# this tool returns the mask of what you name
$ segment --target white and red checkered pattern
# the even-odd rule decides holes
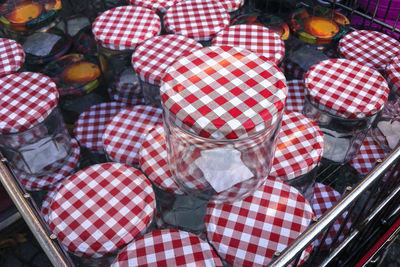
[[[92,151],[103,152],[103,148],[102,139],[104,129],[107,122],[115,115],[119,112],[127,107],[127,105],[123,103],[113,102],[108,102],[95,105],[91,107],[84,112],[80,114],[78,119],[75,123],[73,132],[75,137],[79,142],[83,146],[87,148]]]
[[[381,32],[365,30],[359,30],[346,34],[339,42],[338,48],[341,56],[347,59],[357,61],[379,70],[384,70],[386,66],[391,60],[394,57],[400,55],[400,43],[395,39]]]
[[[282,118],[282,124],[278,135],[273,164],[269,176],[282,179],[284,181],[291,180],[307,173],[316,167],[321,159],[324,145],[323,134],[315,122],[300,113],[295,112],[285,111]]]
[[[313,202],[312,206],[316,217],[319,218],[327,211],[333,207],[341,198],[340,193],[328,186],[320,183],[316,183],[315,186]],[[325,234],[325,233],[321,234],[315,241],[314,245],[315,249],[321,243],[321,249],[324,250],[329,249],[329,247],[332,243],[337,234],[340,229],[341,224],[344,222],[347,212],[345,212],[334,222],[332,227],[329,232],[324,241],[322,245],[321,242]],[[339,236],[339,243],[343,240],[345,234],[350,230],[352,223],[352,219],[350,217]]]
[[[242,25],[234,25],[224,29],[216,34],[212,41],[212,45],[217,46],[225,46],[240,47],[264,56],[276,64],[279,64],[283,58],[285,50],[284,43],[278,34],[263,26],[257,25],[244,24]]]
[[[102,138],[103,147],[105,152],[112,160],[130,164],[135,164],[139,163],[139,150],[146,134],[158,124],[162,124],[162,109],[151,106],[137,105],[123,110],[114,116],[106,125]]]
[[[132,65],[142,81],[155,85],[160,85],[162,76],[163,76],[170,65],[178,58],[188,53],[193,50],[202,48],[201,44],[194,40],[180,35],[162,35],[147,40],[137,47],[132,57]]]
[[[275,252],[281,252],[305,230],[309,225],[314,215],[311,206],[299,192],[294,188],[286,184],[279,179],[274,179],[268,178],[263,186],[252,195],[243,200],[228,204],[220,205],[208,204],[205,220],[207,238],[222,258],[230,264],[237,266],[264,266],[268,264],[273,257]],[[304,262],[308,257],[312,249],[312,244],[301,254],[300,264]]]
[[[163,79],[162,85],[160,89],[162,101],[166,109],[176,116],[176,125],[205,138],[222,139],[235,139],[250,136],[270,127],[279,119],[280,112],[284,107],[287,93],[286,80],[283,74],[274,63],[261,56],[241,48],[223,47],[212,46],[196,50],[189,55],[180,58],[171,65]]]
[[[212,248],[208,243],[197,236],[191,233],[175,229],[164,229],[162,230],[157,230],[139,237],[120,252],[117,257],[111,265],[112,267],[127,266],[147,267],[168,266],[223,266],[221,261]]]
[[[132,5],[140,6],[145,8],[150,9],[157,13],[165,13],[169,8],[182,0],[156,0],[158,1],[150,0],[129,0],[129,3]]]
[[[356,157],[352,159],[349,163],[353,168],[357,170],[360,174],[365,175],[371,171],[373,167],[375,167],[377,160],[386,158],[386,153],[381,147],[374,139],[372,135],[371,130],[364,140]]]
[[[305,76],[305,85],[310,99],[315,105],[329,113],[338,116],[348,118],[364,118],[375,114],[381,110],[388,98],[389,90],[387,83],[379,72],[359,62],[346,59],[328,59],[316,64],[309,69]]]
[[[305,98],[305,88],[304,81],[302,80],[289,80],[291,81],[287,81],[288,92],[286,104],[285,109],[287,110],[301,113],[303,109]]]
[[[80,158],[80,148],[76,140],[72,138],[71,141],[71,153],[67,159],[65,159],[64,165],[59,169],[53,173],[49,175],[37,176],[29,176],[25,174],[16,172],[16,174],[19,179],[21,183],[27,190],[34,191],[41,190],[45,190],[57,183],[61,181],[71,174],[76,168]]]
[[[395,56],[391,61],[386,67],[385,71],[385,75],[388,82],[390,86],[392,91],[395,92],[400,95],[400,56]]]
[[[49,188],[48,189],[47,193],[42,202],[41,209],[41,213],[44,220],[48,225],[49,221],[49,217],[50,207],[55,195],[61,187],[63,184],[61,181],[60,183],[56,183],[53,187]]]
[[[159,34],[161,30],[161,24],[160,19],[156,13],[149,9],[138,6],[121,6],[106,11],[96,18],[92,26],[92,31],[95,39],[103,47],[114,50],[134,50],[138,44],[149,38],[153,37]]]
[[[139,151],[139,162],[142,170],[152,182],[160,188],[170,193],[175,194],[184,194],[184,192],[180,189],[179,185],[175,182],[169,169],[167,158],[167,154],[165,134],[164,130],[163,125],[159,124],[153,129],[145,136],[141,147]]]
[[[21,68],[24,63],[25,59],[25,54],[21,45],[13,40],[4,38],[0,38],[0,77],[17,72]]]
[[[16,73],[0,78],[0,134],[7,134],[24,131],[44,121],[57,105],[58,101],[59,95],[56,85],[49,77],[38,73],[26,72]]]
[[[113,252],[130,242],[137,236],[145,231],[151,222],[155,211],[155,197],[151,184],[140,170],[121,163],[104,163],[91,166],[76,173],[67,178],[54,196],[49,209],[49,226],[64,246],[71,252],[79,256],[101,257]]]
[[[202,0],[186,0],[178,3],[170,8],[166,13],[163,18],[166,31],[170,33],[181,35],[200,41],[206,41],[211,40],[214,35],[229,25],[230,21],[230,17],[228,12],[219,1],[213,0],[204,1]]]
[[[132,94],[122,94],[116,90],[112,89],[113,88],[108,88],[107,91],[109,96],[113,101],[125,104],[128,106],[141,105],[145,103],[144,98],[142,93],[142,89],[140,88],[135,92]]]
[[[219,0],[219,1],[228,12],[233,12],[239,9],[243,6],[245,1],[243,0]]]

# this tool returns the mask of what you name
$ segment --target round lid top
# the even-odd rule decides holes
[[[307,173],[316,167],[321,159],[324,145],[323,135],[317,124],[313,121],[300,113],[295,112],[285,111],[282,118],[282,124],[277,138],[277,142],[273,164],[269,176],[282,179],[283,181],[290,180]]]
[[[0,106],[0,134],[9,134],[24,131],[44,121],[57,105],[59,96],[55,83],[48,77],[39,73],[25,72],[8,75],[4,77],[0,78]]]
[[[234,25],[224,29],[216,34],[212,41],[212,45],[219,46],[225,46],[240,47],[262,55],[274,63],[279,64],[283,58],[285,50],[284,43],[278,34],[263,26],[246,24]]]
[[[209,41],[215,34],[229,25],[230,19],[229,14],[220,2],[213,0],[206,1],[200,0],[186,0],[178,3],[169,9],[163,18],[165,27],[167,32],[186,36],[187,37],[192,38],[198,41]]]
[[[176,229],[159,229],[146,234],[136,239],[120,252],[112,264],[111,267],[124,266],[138,266],[142,267],[146,266],[150,267],[165,266],[223,266],[220,259],[209,244],[194,234]]]
[[[162,109],[152,106],[139,105],[127,108],[121,111],[117,114],[106,124],[102,138],[103,147],[108,156],[115,161],[131,164],[137,164],[139,161],[139,150],[146,134],[158,124],[162,124]]]
[[[53,232],[57,234],[58,239],[72,252],[82,256],[100,257],[114,251],[130,242],[139,234],[146,230],[150,223],[155,211],[155,197],[151,184],[140,170],[120,163],[104,163],[91,166],[77,172],[66,179],[55,195],[49,209],[49,225]]]
[[[140,6],[145,8],[150,9],[157,13],[165,13],[169,8],[182,0],[156,0],[158,1],[150,0],[129,0],[130,4],[136,6]]]
[[[103,47],[114,50],[134,50],[138,44],[149,38],[150,38],[159,34],[161,30],[161,24],[160,19],[156,13],[149,9],[138,6],[121,6],[106,11],[96,18],[92,26],[92,31],[97,42]]]
[[[314,215],[311,206],[299,192],[294,188],[286,184],[279,179],[274,179],[268,178],[263,186],[262,186],[252,195],[242,200],[229,204],[217,205],[208,203],[205,220],[206,232],[208,240],[214,247],[219,255],[229,263],[235,266],[264,266],[268,264],[274,256],[274,252],[281,252],[305,230],[309,225]],[[307,259],[313,247],[309,246],[302,254],[299,265]]]
[[[365,30],[358,30],[347,34],[340,40],[338,46],[339,52],[344,58],[357,61],[379,70],[384,70],[386,66],[390,62],[393,57],[400,55],[400,43],[395,39],[381,32]]]
[[[393,92],[395,92],[398,94],[400,94],[400,55],[395,57],[394,57],[389,64],[389,65],[386,66],[385,72],[386,78],[390,85]]]
[[[245,0],[219,0],[219,1],[228,12],[233,12],[241,8],[244,4]]]
[[[139,161],[141,168],[150,180],[159,187],[166,191],[170,193],[177,194],[184,194],[184,193],[179,186],[175,181],[170,171],[167,159],[167,152],[165,134],[163,125],[159,124],[145,136],[139,152]]]
[[[25,59],[25,54],[21,45],[13,40],[4,38],[0,38],[0,77],[17,72],[21,68],[24,63]]]
[[[163,79],[160,91],[164,108],[176,116],[176,124],[196,134],[206,138],[221,139],[236,139],[249,136],[270,127],[278,120],[278,113],[283,109],[287,93],[286,80],[283,74],[274,63],[269,61],[265,58],[249,51],[240,48],[224,47],[205,47],[179,59],[171,65]]]
[[[180,35],[164,35],[160,36],[157,36],[147,40],[137,47],[132,57],[132,65],[143,81],[156,85],[160,85],[162,76],[164,75],[167,69],[175,60],[183,55],[188,53],[193,50],[202,48],[201,44],[194,40]]]
[[[309,69],[305,76],[305,84],[310,100],[320,108],[334,115],[346,118],[364,118],[375,114],[381,110],[388,98],[389,90],[387,83],[381,75],[375,70],[356,61],[352,61],[347,59],[328,59],[316,64]]]

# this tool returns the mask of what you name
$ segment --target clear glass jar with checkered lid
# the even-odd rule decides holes
[[[306,97],[303,109],[303,113],[318,124],[324,136],[324,146],[323,157],[335,163],[344,163],[349,161],[356,156],[364,139],[380,111],[381,111],[388,98],[389,90],[388,84],[380,73],[372,68],[359,62],[346,59],[328,59],[312,66],[308,71],[305,76]]]
[[[264,57],[240,48],[224,47],[207,47],[194,51],[188,55],[180,58],[171,65],[163,79],[160,91],[164,113],[164,123],[167,139],[168,162],[173,176],[182,189],[189,194],[218,203],[230,201],[249,195],[257,189],[263,182],[270,169],[272,154],[275,149],[276,136],[280,126],[287,90],[285,77],[275,64]]]

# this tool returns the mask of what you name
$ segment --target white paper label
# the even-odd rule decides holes
[[[378,128],[386,138],[388,144],[391,149],[393,149],[396,147],[400,140],[400,122],[398,121],[392,121],[394,122],[386,121],[380,121],[377,125]]]
[[[61,37],[58,35],[47,33],[35,33],[28,37],[28,38],[23,45],[23,50],[27,53],[37,56],[45,56],[49,55],[54,46]]]
[[[254,176],[253,174],[242,161],[240,158],[241,153],[235,149],[231,148],[216,148],[218,149],[207,150],[201,151],[201,157],[196,160],[195,163],[201,170],[203,173],[205,178],[210,184],[217,193],[227,190],[236,184],[247,180]]]
[[[343,162],[346,156],[346,154],[349,148],[350,141],[348,135],[350,134],[345,134],[346,137],[343,137],[344,135],[328,129],[322,128],[321,131],[323,132],[324,144],[323,157],[331,160],[335,162]]]

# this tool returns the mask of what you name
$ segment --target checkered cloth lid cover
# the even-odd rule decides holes
[[[396,94],[400,94],[400,56],[397,56],[393,58],[389,65],[386,66],[385,73],[386,78],[388,82],[391,87],[392,91],[398,93]]]
[[[244,24],[242,25],[234,25],[226,28],[216,34],[212,41],[212,45],[217,46],[225,46],[240,47],[264,56],[273,62],[279,64],[283,58],[285,50],[284,43],[278,34],[263,26],[257,25]]]
[[[347,118],[364,118],[375,114],[381,110],[388,98],[389,90],[387,83],[379,72],[371,68],[356,61],[352,61],[347,59],[328,59],[316,64],[309,69],[305,76],[305,84],[310,101],[323,110],[334,115]]]
[[[0,78],[0,134],[9,134],[24,131],[44,121],[57,105],[59,96],[59,94],[55,84],[49,77],[38,73],[26,72],[16,73]]]
[[[265,184],[252,195],[242,200],[228,204],[220,205],[208,204],[205,220],[207,236],[209,241],[214,247],[219,255],[229,263],[235,266],[265,266],[270,262],[276,251],[280,252],[284,249],[302,233],[309,225],[314,215],[310,205],[296,189],[286,184],[279,179],[274,179],[268,178]],[[311,252],[312,245],[305,250],[301,256],[300,264],[306,260]]]
[[[203,45],[192,39],[178,35],[162,35],[147,40],[137,47],[132,57],[132,65],[140,77],[141,80],[154,85],[160,85],[162,76],[163,76],[170,65],[178,58],[186,54],[195,49],[201,49]]]
[[[302,80],[289,80],[291,81],[287,81],[288,92],[286,104],[285,109],[287,110],[301,113],[304,105],[305,92],[305,88],[304,81]]]
[[[108,102],[95,105],[91,107],[84,112],[80,114],[78,119],[74,125],[74,130],[73,130],[75,138],[79,141],[81,145],[89,149],[89,150],[103,152],[103,146],[101,141],[104,129],[107,122],[116,114],[127,107],[126,104],[114,102]]]
[[[17,176],[24,187],[28,190],[32,191],[43,190],[47,190],[48,188],[61,181],[71,174],[76,168],[80,158],[80,148],[76,140],[72,138],[71,141],[72,150],[70,156],[66,160],[65,164],[59,169],[53,173],[49,175],[37,176],[29,176],[25,174],[16,172]]]
[[[233,12],[239,9],[243,6],[245,1],[243,0],[219,0],[219,1],[228,12]]]
[[[149,9],[138,6],[121,6],[106,11],[96,18],[92,26],[92,31],[97,42],[103,47],[114,50],[134,50],[138,44],[149,38],[150,38],[159,34],[161,30],[161,24],[160,19],[155,12]]]
[[[41,214],[44,220],[48,225],[49,223],[49,217],[50,207],[53,200],[54,196],[58,191],[59,189],[63,184],[64,183],[60,182],[53,185],[53,186],[47,189],[47,193],[42,202],[41,210]]]
[[[279,112],[284,108],[287,92],[286,81],[284,75],[274,64],[263,57],[241,48],[223,47],[205,47],[179,59],[171,65],[163,79],[162,85],[160,89],[163,106],[176,116],[176,124],[205,138],[222,139],[234,139],[242,137],[246,137],[270,127],[277,121]]]
[[[277,142],[273,164],[271,168],[270,176],[273,177],[282,179],[283,181],[290,180],[307,173],[316,167],[321,159],[324,145],[323,135],[317,124],[313,121],[300,113],[295,112],[285,111],[282,118],[282,124],[277,138]]]
[[[115,161],[131,164],[137,164],[139,161],[139,150],[146,134],[158,124],[162,124],[162,109],[152,106],[139,105],[127,108],[121,111],[110,120],[105,127],[102,139],[104,150],[109,157]]]
[[[140,6],[145,8],[150,9],[157,13],[165,13],[169,8],[182,0],[160,0],[154,1],[148,0],[129,0],[130,4],[133,5]]]
[[[25,59],[25,54],[21,45],[13,40],[4,38],[0,38],[0,77],[6,76],[6,75],[17,72],[21,68],[24,63]]]
[[[341,56],[347,59],[357,61],[379,70],[384,70],[386,66],[391,60],[394,57],[400,55],[400,43],[395,39],[381,32],[365,30],[359,30],[346,34],[339,42],[338,49]]]
[[[77,255],[82,256],[100,257],[114,251],[130,242],[147,228],[151,222],[155,208],[155,197],[151,184],[143,174],[137,169],[127,165],[118,163],[104,163],[91,166],[76,173],[67,178],[54,196],[49,210],[49,226],[64,246]]]
[[[167,32],[180,35],[183,35],[187,37],[192,38],[198,41],[206,41],[211,40],[214,35],[229,25],[230,21],[230,17],[228,12],[219,1],[211,0],[207,1],[199,0],[186,0],[178,3],[170,8],[166,13],[163,19],[165,28]]]
[[[184,192],[180,189],[179,185],[175,182],[169,169],[167,158],[167,152],[165,134],[164,129],[162,124],[156,126],[145,136],[141,147],[139,151],[139,162],[142,170],[152,182],[154,182],[157,186],[170,193],[177,194],[184,194]]]
[[[111,266],[115,267],[122,266],[136,266],[140,267],[149,266],[219,266],[223,266],[221,261],[212,248],[208,243],[197,236],[191,233],[175,229],[164,229],[151,232],[136,239],[120,252],[114,261]]]

